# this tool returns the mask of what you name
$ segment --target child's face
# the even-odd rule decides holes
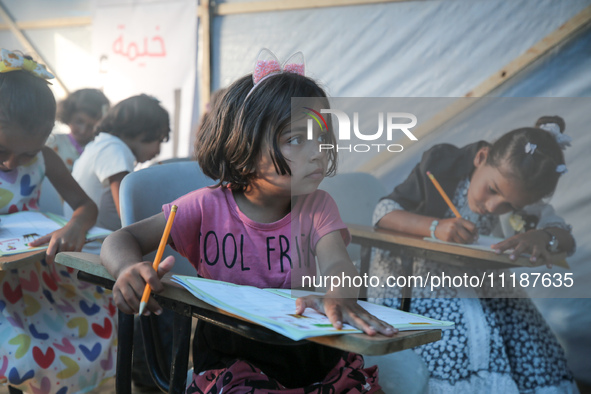
[[[472,176],[468,192],[468,203],[471,210],[478,214],[491,214],[500,215],[509,212],[520,210],[525,206],[538,201],[520,185],[518,181],[503,174],[499,169],[487,164],[486,159],[488,152],[488,148],[483,148],[476,155],[474,161],[476,168]]]
[[[258,177],[255,182],[259,188],[263,186],[272,193],[287,196],[293,196],[309,194],[316,190],[326,174],[328,162],[328,157],[326,153],[319,150],[319,144],[324,143],[326,134],[315,131],[313,140],[308,140],[306,128],[303,124],[296,124],[282,133],[279,139],[279,147],[291,170],[291,175],[279,175],[274,166],[269,152],[271,148],[267,142],[263,145],[261,158],[259,159],[257,173]]]
[[[0,129],[0,171],[9,171],[13,170],[19,166],[29,163],[41,150],[44,146],[47,139],[46,133],[32,133],[32,135],[22,133],[17,130],[8,130]]]
[[[74,113],[68,124],[70,128],[72,135],[78,144],[84,146],[90,142],[94,139],[94,129],[99,120],[99,119],[94,118],[83,112],[78,111]]]
[[[132,140],[125,140],[126,143],[132,151],[138,163],[141,163],[150,160],[156,156],[160,153],[160,149],[161,141],[157,140],[149,142],[143,142],[143,136],[139,136]]]

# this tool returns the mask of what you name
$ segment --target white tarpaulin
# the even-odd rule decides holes
[[[162,156],[185,156],[189,154],[189,147],[192,113],[193,109],[197,20],[196,15],[196,3],[192,0],[177,0],[156,2],[145,0],[131,3],[106,1],[98,1],[93,21],[93,54],[99,65],[99,80],[106,94],[113,104],[130,96],[145,93],[159,99],[170,114],[172,131],[178,126],[178,136],[171,132],[171,142],[162,146]]]
[[[300,49],[305,54],[307,74],[319,80],[333,97],[401,97],[444,98],[461,97],[522,54],[591,4],[591,0],[497,0],[477,1],[455,0],[395,1],[389,3],[304,9],[288,11],[242,13],[213,17],[211,27],[212,88],[216,89],[227,85],[252,70],[256,55],[262,47],[269,47],[283,60]],[[401,158],[373,171],[389,191],[406,176],[420,157],[420,153],[435,143],[446,142],[460,145],[480,139],[491,140],[514,127],[529,126],[541,115],[560,115],[566,120],[567,133],[574,138],[573,146],[566,151],[567,173],[560,182],[551,202],[572,226],[578,244],[577,253],[568,259],[576,280],[588,284],[591,278],[591,222],[588,218],[591,207],[591,199],[589,111],[581,111],[579,104],[569,109],[569,101],[558,99],[493,116],[479,105],[440,128],[414,146],[407,142]],[[591,95],[591,31],[588,27],[585,32],[555,50],[491,95],[502,97],[570,97],[587,98]],[[539,299],[535,301],[566,350],[569,364],[577,379],[591,385],[591,298],[569,299]],[[95,86],[94,79],[77,76],[69,70],[88,70],[81,61],[91,53],[90,27],[67,28],[28,30],[28,34],[70,89]],[[2,0],[17,21],[91,15],[91,0]],[[170,43],[165,36],[164,43],[181,47],[182,57],[170,68],[158,68],[154,73],[142,78],[138,68],[132,70],[132,78],[140,81],[138,93],[164,78],[194,78],[194,70],[188,71],[196,49],[194,33]],[[120,59],[134,64],[140,62],[132,42],[142,51],[145,37],[149,40],[144,53],[153,53],[156,35],[163,37],[163,23],[158,33],[154,25],[142,20],[143,35],[132,37],[127,23],[121,47],[128,57]],[[354,171],[371,159],[372,154],[341,162],[339,172]],[[176,29],[196,21],[195,2],[191,0],[193,11],[178,16],[174,23]],[[0,45],[19,50],[19,45],[9,31],[0,31]],[[117,22],[112,22],[110,39],[104,39],[107,50],[119,39]],[[193,84],[182,88],[183,120],[185,115],[185,92],[193,100]],[[119,4],[130,4],[132,0],[112,0],[109,7],[122,9]],[[178,2],[168,0],[162,15],[172,12]],[[177,86],[169,82],[158,84],[170,94]],[[218,5],[234,5],[244,0],[223,0]],[[95,20],[92,36],[100,34]],[[161,61],[158,57],[144,56],[144,60]],[[161,8],[163,3],[151,1],[150,5]],[[199,119],[196,111],[192,119]]]

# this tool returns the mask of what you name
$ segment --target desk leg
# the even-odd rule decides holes
[[[174,315],[169,311],[165,309],[163,315],[159,316],[152,315],[139,317],[143,343],[143,349],[142,356],[145,358],[149,372],[153,380],[162,392],[168,392],[170,379],[170,366],[167,360],[169,360],[171,355],[166,354],[169,348],[164,349],[164,337],[171,334],[166,330],[162,330],[160,319],[170,319]]]
[[[175,310],[174,317],[173,350],[173,355],[171,369],[171,380],[169,389],[169,393],[183,393],[186,391],[187,371],[190,350],[190,344],[192,321],[191,309],[187,306],[185,311],[180,313]]]
[[[401,262],[402,268],[402,273],[404,277],[409,278],[413,273],[413,263],[414,259],[404,253],[400,253]],[[402,295],[400,309],[406,312],[410,311],[411,302],[412,288],[409,281],[408,285],[402,289]]]
[[[360,258],[360,275],[363,276],[366,274],[369,274],[369,272],[371,261],[371,257],[372,247],[365,245],[361,245]],[[359,293],[359,299],[367,302],[367,294],[368,290],[367,287],[362,286]]]
[[[125,314],[120,311],[118,313],[118,345],[117,364],[116,387],[116,394],[131,394],[131,381],[132,359],[133,343],[134,321],[134,315]]]

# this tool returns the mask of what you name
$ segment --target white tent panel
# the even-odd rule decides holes
[[[439,0],[435,1],[408,1],[379,4],[219,16],[212,19],[212,85],[214,89],[225,86],[245,74],[251,72],[256,55],[263,46],[271,49],[282,59],[299,50],[304,51],[308,75],[319,80],[333,97],[461,97],[591,4],[591,0],[494,0],[486,1]],[[460,145],[480,139],[492,140],[515,127],[532,125],[539,116],[559,114],[566,120],[568,133],[574,138],[574,145],[565,152],[569,171],[561,180],[552,202],[571,224],[578,243],[577,253],[569,259],[576,281],[591,283],[591,222],[587,218],[591,205],[591,159],[589,155],[591,112],[580,108],[590,108],[591,84],[591,32],[587,31],[560,48],[493,93],[501,97],[554,97],[522,105],[518,111],[502,105],[508,101],[483,101],[414,144],[404,144],[406,150],[390,162],[374,171],[388,190],[405,178],[424,150],[435,143],[446,142]],[[570,366],[578,379],[591,385],[591,299],[536,299],[537,304],[567,350]],[[91,67],[86,59],[91,53],[92,26],[28,30],[27,35],[72,91],[96,83],[68,72],[74,67]],[[17,21],[83,16],[92,17],[93,2],[89,0],[2,0]],[[354,171],[372,158],[371,153],[362,157],[343,154],[340,171]],[[24,49],[8,30],[0,32],[0,47]],[[197,96],[193,118],[195,124],[199,117]],[[559,97],[579,97],[573,102]]]

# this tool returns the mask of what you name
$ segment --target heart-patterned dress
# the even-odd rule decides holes
[[[0,383],[6,383],[28,393],[38,394],[52,393],[67,394],[87,392],[115,374],[116,346],[116,311],[110,291],[78,280],[75,271],[58,264],[50,264],[44,259],[8,271],[0,271]],[[36,210],[45,169],[43,155],[41,151],[31,162],[12,171],[0,172],[0,213],[4,214],[27,210]]]

